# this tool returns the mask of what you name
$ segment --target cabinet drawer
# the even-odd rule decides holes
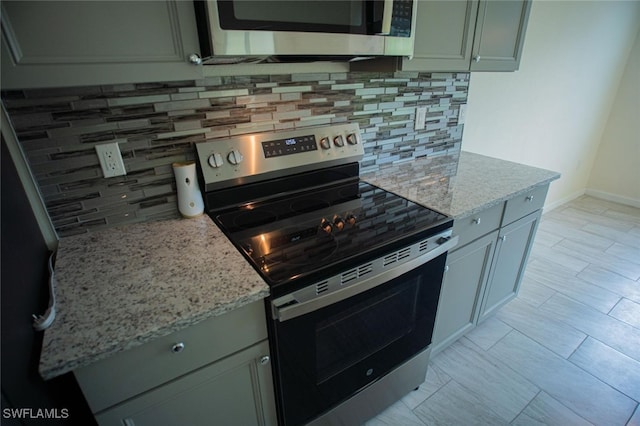
[[[264,302],[260,300],[219,316],[205,320],[195,325],[128,350],[74,371],[76,377],[91,409],[95,413],[122,401],[187,373],[252,345],[267,338],[264,306]],[[183,349],[174,348],[175,344],[184,344]]]
[[[534,187],[525,193],[518,196],[507,201],[504,212],[504,216],[502,222],[503,226],[513,222],[543,207],[545,198],[548,190],[549,185],[542,185],[544,186]]]
[[[267,340],[257,344],[173,381],[106,410],[95,416],[99,426],[155,426],[159,425],[168,426],[253,425],[277,425],[270,362],[260,362],[261,357],[268,359],[269,351]]]
[[[503,212],[504,202],[497,205],[460,219],[456,219],[454,223],[453,230],[454,234],[459,236],[460,240],[457,247],[461,247],[474,240],[490,232],[499,228]]]

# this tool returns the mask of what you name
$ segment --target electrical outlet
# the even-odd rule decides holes
[[[97,145],[95,147],[103,172],[105,178],[117,176],[126,175],[126,171],[124,165],[119,146],[117,142],[112,143]]]
[[[461,106],[460,104],[459,111],[458,124],[464,124],[466,119],[467,108],[467,104],[462,104]]]
[[[416,107],[416,112],[414,129],[416,130],[420,130],[425,128],[426,115],[427,111],[427,107],[426,106],[422,106],[420,107]]]

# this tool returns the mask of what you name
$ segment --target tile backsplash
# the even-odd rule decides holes
[[[11,91],[2,92],[2,99],[40,189],[53,224],[61,237],[128,223],[179,217],[172,163],[195,159],[193,143],[258,131],[272,131],[345,122],[359,122],[365,153],[360,165],[363,172],[374,171],[383,164],[404,162],[420,157],[443,157],[439,167],[444,175],[455,175],[462,136],[462,126],[457,122],[460,105],[467,102],[469,73],[330,73],[256,76],[212,77],[204,80]],[[128,175],[104,179],[94,147],[99,143],[118,141]],[[416,106],[427,106],[426,129],[415,131],[414,126]]]

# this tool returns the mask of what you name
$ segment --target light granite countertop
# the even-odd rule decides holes
[[[267,285],[207,215],[198,218],[142,223],[62,239],[59,244],[56,266],[56,280],[57,316],[52,326],[45,332],[39,370],[43,378],[49,379],[197,323],[203,320],[267,297],[270,293]],[[455,177],[443,177],[438,168],[438,160],[426,159],[383,167],[379,172],[363,174],[361,179],[456,218],[467,216],[559,178],[559,173],[462,151]]]
[[[376,172],[363,174],[361,179],[448,215],[455,219],[465,217],[522,194],[534,187],[552,182],[560,177],[560,173],[463,151],[460,155],[456,176],[445,177],[428,173],[432,167],[433,159],[419,159],[411,162],[387,166]]]
[[[267,285],[207,215],[197,218],[141,223],[83,235],[64,238],[59,243],[56,265],[56,317],[51,327],[45,331],[39,369],[43,378],[49,379],[186,327],[211,317],[267,297],[270,291]]]

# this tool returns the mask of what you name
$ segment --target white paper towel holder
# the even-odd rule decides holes
[[[197,179],[195,162],[192,161],[188,162],[177,162],[172,164],[173,169],[176,181],[176,185],[178,202],[178,208],[183,217],[188,218],[193,218],[202,215],[204,211],[204,203]]]

